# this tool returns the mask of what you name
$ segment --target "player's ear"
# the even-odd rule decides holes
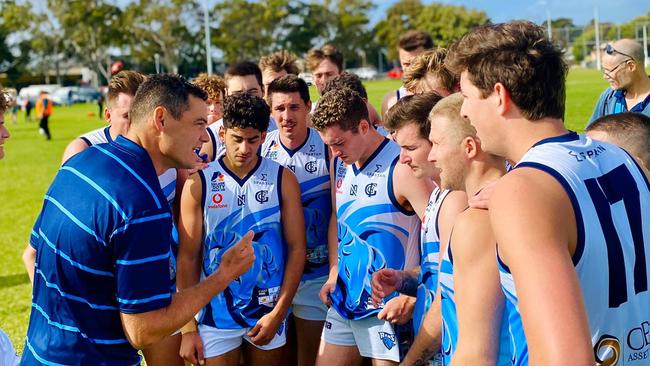
[[[225,135],[226,129],[222,126],[220,127],[219,128],[218,135],[221,142],[225,142]]]
[[[267,131],[264,131],[261,133],[260,144],[263,144],[265,141],[267,135]]]
[[[462,147],[465,154],[468,159],[472,159],[476,157],[478,153],[478,149],[480,148],[480,143],[477,139],[470,136],[468,136],[463,139],[462,143]]]
[[[110,125],[110,119],[111,117],[110,110],[107,105],[107,107],[104,110],[104,117],[105,121],[109,123]]]
[[[370,129],[370,125],[368,121],[366,119],[362,119],[359,123],[359,132],[365,135],[369,130]]]
[[[510,97],[510,93],[509,92],[504,85],[500,83],[496,83],[494,86],[493,93],[495,97],[495,102],[497,110],[500,115],[505,115],[510,107],[512,106],[512,101]]]

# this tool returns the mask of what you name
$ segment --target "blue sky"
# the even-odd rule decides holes
[[[438,0],[437,2],[463,6],[485,11],[493,22],[501,22],[514,19],[527,19],[538,23],[546,20],[548,10],[552,19],[563,17],[573,18],[575,25],[586,25],[594,16],[594,5],[598,8],[599,17],[601,22],[623,23],[650,11],[650,1],[644,0],[519,0]],[[371,17],[373,24],[382,19],[384,12],[398,0],[375,0],[377,7]],[[423,3],[430,3],[433,1],[423,0]]]

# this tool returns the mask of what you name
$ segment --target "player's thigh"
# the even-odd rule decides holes
[[[305,320],[295,317],[296,334],[298,355],[298,366],[310,366],[314,365],[319,347],[321,334],[323,329],[324,321]]]
[[[398,362],[390,361],[391,360],[375,359],[371,359],[372,363],[372,366],[391,366],[398,365]]]
[[[205,360],[205,366],[239,366],[240,362],[241,352],[241,347],[239,347],[218,356],[207,358]]]
[[[249,342],[244,342],[242,347],[243,351],[244,364],[248,366],[278,366],[286,364],[286,344],[279,347],[270,349],[262,349]]]
[[[142,351],[146,362],[147,366],[184,366],[184,361],[179,355],[181,340],[181,334],[176,334],[163,338],[161,341]]]
[[[315,365],[318,366],[360,366],[362,359],[356,346],[346,346],[329,343],[322,339],[319,346],[318,353]]]

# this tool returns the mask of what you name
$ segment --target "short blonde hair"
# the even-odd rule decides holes
[[[197,86],[207,93],[209,99],[216,101],[220,101],[225,94],[226,85],[224,79],[217,75],[209,75],[206,73],[201,73],[193,80],[193,84]]]
[[[459,82],[459,76],[451,72],[445,65],[445,60],[447,56],[447,49],[439,47],[435,49],[427,51],[415,58],[405,72],[403,78],[404,87],[413,94],[419,83],[427,77],[427,75],[431,74],[438,78],[444,88],[450,92],[454,92]]]
[[[323,60],[327,59],[331,62],[335,64],[340,72],[342,72],[344,64],[343,54],[339,51],[332,45],[328,44],[320,48],[314,48],[309,51],[306,56],[305,59],[309,69],[311,71],[315,70],[320,64]]]
[[[11,98],[7,90],[3,89],[0,89],[0,114],[4,113],[9,107],[10,103],[10,98]]]
[[[265,70],[270,69],[275,72],[279,72],[283,70],[289,74],[298,75],[299,73],[299,69],[296,63],[297,56],[290,52],[285,50],[281,50],[268,55],[262,57],[259,62],[259,67],[263,73]]]
[[[471,137],[477,140],[477,131],[471,124],[468,118],[461,116],[460,112],[463,102],[463,96],[459,93],[455,93],[444,98],[434,105],[429,114],[429,119],[430,123],[435,117],[443,117],[447,118],[453,127],[452,131],[459,142],[466,137]]]

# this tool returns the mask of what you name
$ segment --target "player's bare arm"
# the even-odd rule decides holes
[[[441,336],[442,321],[441,312],[441,304],[440,291],[436,290],[436,295],[427,313],[424,318],[422,325],[408,352],[400,364],[402,366],[416,366],[425,365],[440,349],[442,337]]]
[[[335,159],[330,159],[330,171],[331,197],[332,211],[328,226],[328,246],[329,274],[328,279],[321,289],[319,296],[321,301],[328,306],[332,305],[329,296],[335,289],[338,272],[338,240],[336,208],[336,189],[334,175],[334,163]],[[332,153],[330,149],[330,157]]]
[[[504,296],[500,285],[500,281],[496,258],[496,245],[490,224],[488,211],[477,209],[470,209],[458,215],[454,227],[451,240],[451,250],[454,260],[454,268],[453,275],[458,326],[458,340],[457,347],[452,359],[451,365],[492,365],[496,363],[499,346],[499,335],[504,303]]]
[[[73,156],[83,151],[90,146],[84,141],[80,138],[76,138],[68,144],[64,151],[61,164],[63,165],[65,162]]]
[[[23,262],[31,283],[33,284],[34,281],[35,263],[37,251],[29,243],[23,253],[22,258]]]
[[[510,269],[515,281],[522,321],[528,344],[530,365],[565,364],[570,357],[572,365],[595,365],[588,324],[581,290],[572,260],[572,255],[575,249],[577,232],[574,212],[568,197],[559,183],[551,176],[531,168],[518,168],[504,176],[496,187],[491,199],[489,213],[500,257]]]
[[[306,255],[306,238],[303,209],[301,201],[300,189],[297,180],[291,171],[287,169],[283,169],[282,183],[281,187],[282,203],[281,216],[284,238],[287,245],[287,257],[283,280],[276,305],[270,313],[261,318],[248,334],[256,345],[264,345],[269,343],[275,335],[279,326],[285,319],[300,281],[304,267]]]
[[[180,213],[178,229],[180,242],[177,259],[177,288],[180,290],[191,287],[199,283],[202,254],[203,212],[202,214],[201,200],[203,189],[199,175],[196,174],[186,179],[180,199]],[[193,318],[183,328],[180,355],[190,362],[197,364],[203,360],[203,346],[202,341],[196,330],[196,325]]]

